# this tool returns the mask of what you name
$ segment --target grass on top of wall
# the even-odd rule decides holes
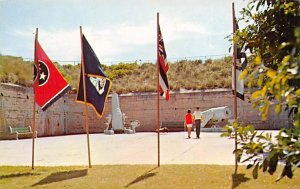
[[[170,63],[170,68],[168,72],[168,78],[170,90],[175,91],[182,89],[194,90],[220,88],[231,88],[231,77],[232,57],[224,57],[219,59],[208,59],[204,62],[201,60],[183,60]],[[135,62],[131,63],[124,63],[120,62],[120,63],[108,66],[103,64],[102,67],[112,81],[112,91],[121,94],[131,92],[155,92],[157,89],[157,65],[153,63],[143,63],[139,64]],[[0,56],[0,83],[11,83],[31,87],[32,85],[33,65],[33,61],[25,61],[22,57],[6,56]],[[56,67],[71,86],[76,89],[78,87],[78,83],[80,72],[80,64],[70,64],[64,65],[54,62]],[[250,64],[254,61],[249,60]]]

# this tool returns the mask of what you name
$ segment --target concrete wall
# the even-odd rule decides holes
[[[85,120],[84,105],[75,102],[76,94],[67,94],[44,112],[37,106],[36,119],[37,130],[39,136],[47,136],[85,133]],[[168,102],[163,99],[160,100],[161,121],[183,121],[187,109],[195,110],[196,106],[200,106],[201,111],[216,107],[225,106],[229,106],[233,113],[233,97],[230,89],[218,89],[216,90],[207,90],[195,92],[184,92],[171,93],[171,97]],[[8,126],[19,127],[32,125],[33,109],[33,89],[14,85],[0,84],[0,139],[6,138],[10,138]],[[119,95],[119,99],[122,113],[123,111],[128,117],[128,121],[135,119],[140,120],[141,126],[137,128],[137,131],[155,131],[157,123],[157,95],[154,93],[141,93],[135,94]],[[239,120],[246,124],[254,124],[257,129],[275,129],[288,126],[288,117],[285,111],[279,116],[275,115],[274,111],[270,111],[269,119],[262,122],[257,110],[252,110],[251,104],[246,101],[238,100],[238,106]],[[88,108],[89,125],[90,133],[96,133],[103,132],[106,126],[104,124],[106,115],[111,112],[111,98],[109,97],[106,105],[104,114],[101,119],[97,117],[92,108]]]

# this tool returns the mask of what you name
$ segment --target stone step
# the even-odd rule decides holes
[[[201,130],[199,131],[204,132],[225,132],[221,130],[223,129],[221,128],[201,128]]]

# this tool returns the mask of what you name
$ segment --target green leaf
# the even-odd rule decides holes
[[[268,173],[272,175],[275,171],[276,171],[278,162],[278,155],[277,154],[273,154],[275,155],[270,159],[268,172],[270,172]]]
[[[261,87],[263,83],[264,79],[264,76],[265,75],[261,74],[258,79],[257,83],[259,87]]]
[[[265,85],[261,91],[261,95],[264,96],[266,95],[267,90],[267,86]]]
[[[248,161],[257,155],[253,155],[249,157],[242,161],[240,162],[243,163]]]
[[[257,163],[254,168],[252,172],[253,178],[256,179],[258,178],[258,169],[259,163]]]
[[[250,138],[250,141],[253,141],[254,137],[256,136],[257,132],[254,132]]]
[[[269,162],[266,158],[263,162],[263,171],[264,173],[267,169],[269,164]]]
[[[258,135],[257,138],[257,139],[261,139],[266,140],[266,137],[262,135]]]
[[[286,174],[288,178],[292,178],[293,177],[292,166],[289,164],[287,164],[284,169],[286,170]]]
[[[229,137],[229,133],[225,132],[224,132],[219,136],[224,137]]]
[[[268,69],[267,73],[266,74],[269,78],[273,79],[276,75],[276,71],[272,70],[273,69]]]
[[[261,63],[261,57],[260,56],[256,56],[255,60],[255,64],[258,65],[262,64]]]
[[[252,99],[256,99],[260,97],[261,95],[261,90],[259,90],[255,91],[252,95]]]
[[[291,167],[291,165],[290,164],[286,164],[284,168],[281,173],[281,175],[276,179],[276,183],[277,182],[283,178],[283,177],[287,176],[288,178],[292,178],[293,177],[293,173]]]
[[[289,55],[288,55],[284,57],[282,61],[282,64],[285,65],[286,65],[289,60],[290,60],[291,56]]]
[[[275,112],[278,114],[280,113],[282,108],[281,104],[277,104],[275,108]]]
[[[239,77],[239,80],[243,80],[248,74],[248,70],[246,69],[244,70],[243,71]]]
[[[248,164],[246,168],[247,169],[251,169],[249,168],[253,167],[254,164]]]

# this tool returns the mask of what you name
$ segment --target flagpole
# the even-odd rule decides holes
[[[82,28],[80,25],[80,31],[81,47],[81,60],[82,64],[81,64],[83,80],[84,96],[85,112],[85,122],[87,138],[88,152],[88,154],[89,168],[93,167],[91,165],[90,150],[90,146],[89,133],[88,118],[88,114],[86,95],[86,84],[85,73],[84,58],[82,38],[83,34],[82,33]]]
[[[159,14],[157,11],[157,131],[158,147],[158,167],[160,167],[160,104],[159,100],[160,96],[159,91],[159,60],[159,29]]]
[[[232,2],[232,9],[233,27],[233,52],[234,72],[234,120],[236,123],[237,119],[237,90],[236,73],[236,46],[234,40],[234,36],[236,28],[235,19],[235,13],[234,6],[234,2]],[[234,129],[235,135],[235,174],[237,174],[238,165],[237,158],[237,133],[236,129]]]
[[[36,120],[36,95],[33,87],[34,98],[33,103],[33,120],[32,137],[32,170],[34,170],[34,156],[35,142]],[[33,82],[37,82],[38,85],[39,83],[39,69],[37,60],[37,56],[36,52],[38,36],[38,28],[36,28],[35,42],[34,55],[34,66],[37,65],[36,69],[37,73],[36,80],[38,80]],[[32,84],[35,85],[35,83]]]

